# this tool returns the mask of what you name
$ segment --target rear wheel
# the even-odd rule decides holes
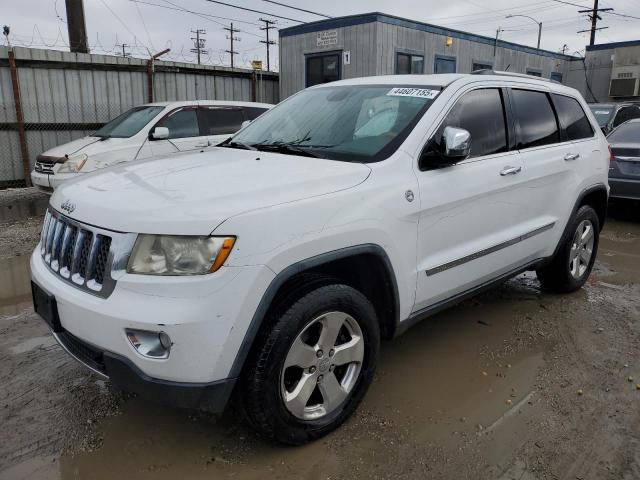
[[[315,289],[282,309],[270,319],[272,326],[260,339],[244,379],[245,409],[250,423],[262,434],[288,444],[301,444],[319,438],[339,426],[355,409],[372,381],[379,350],[379,329],[373,305],[360,292],[346,285],[332,284]]]
[[[551,263],[537,270],[537,276],[545,290],[562,293],[572,292],[582,287],[589,276],[595,261],[599,240],[599,234],[600,228],[598,216],[592,207],[585,205],[580,208],[571,221],[569,233],[563,241]]]

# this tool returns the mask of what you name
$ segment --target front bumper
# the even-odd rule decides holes
[[[32,170],[31,175],[31,180],[33,185],[38,187],[46,191],[51,191],[56,188],[65,181],[73,179],[78,177],[81,173],[53,174],[40,173]]]
[[[31,258],[31,279],[55,299],[62,329],[83,345],[88,346],[100,354],[103,359],[102,371],[73,353],[84,364],[111,378],[125,389],[148,394],[157,399],[169,392],[175,392],[178,397],[184,395],[190,399],[208,396],[210,391],[229,392],[235,379],[230,378],[230,372],[259,301],[275,274],[265,266],[223,267],[214,274],[189,277],[156,277],[123,273],[118,276],[114,290],[106,299],[92,295],[69,284],[48,269],[41,257],[38,246]],[[126,337],[125,329],[132,329],[167,332],[172,342],[170,355],[167,359],[147,358],[137,352]]]
[[[610,193],[610,197],[617,198],[622,198],[640,200],[640,179],[637,180],[633,179],[627,179],[613,178],[609,177]]]
[[[124,390],[136,393],[143,397],[166,404],[183,408],[203,410],[213,413],[222,413],[233,391],[237,379],[227,379],[206,383],[194,383],[174,382],[157,379],[148,376],[138,368],[127,358],[95,347],[82,341],[68,332],[52,332],[55,338],[67,353],[88,368]]]

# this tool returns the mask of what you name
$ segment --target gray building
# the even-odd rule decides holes
[[[409,73],[465,73],[484,68],[530,74],[565,82],[574,64],[581,69],[582,63],[579,58],[517,44],[493,38],[414,21],[380,13],[368,13],[313,22],[280,30],[280,99],[285,98],[308,86],[340,79],[377,75]],[[580,76],[574,72],[576,81]]]
[[[584,62],[582,60],[571,62],[567,78],[567,83],[581,91],[588,101],[603,102],[629,100],[640,101],[640,40],[586,46]]]

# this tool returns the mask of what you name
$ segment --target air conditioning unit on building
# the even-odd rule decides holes
[[[610,81],[609,96],[612,97],[629,97],[640,96],[640,66],[633,66],[615,67],[612,70],[612,76]]]

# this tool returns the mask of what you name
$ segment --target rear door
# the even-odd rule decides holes
[[[583,145],[571,141],[561,127],[551,94],[541,87],[515,88],[510,90],[510,98],[516,124],[516,145],[520,153],[523,165],[521,179],[524,185],[519,194],[526,207],[521,220],[525,236],[520,244],[523,256],[529,261],[549,256],[555,248],[567,221],[567,217],[574,205],[576,193],[581,176],[579,172],[581,162],[588,161],[589,155],[584,148],[591,148],[588,144]],[[574,118],[565,114],[563,118]]]
[[[199,110],[201,129],[207,140],[210,145],[215,145],[225,140],[238,131],[241,127],[243,122],[247,119],[243,110],[241,107],[201,106]]]
[[[498,88],[478,88],[467,91],[457,98],[433,136],[426,145],[422,155],[421,167],[417,174],[420,192],[420,209],[417,253],[418,259],[418,278],[414,311],[423,310],[457,294],[471,289],[502,274],[510,271],[522,264],[517,240],[523,232],[519,222],[524,206],[522,201],[520,172],[522,167],[518,152],[510,150],[509,120],[504,108],[505,90]],[[439,168],[429,168],[429,156],[438,156],[442,150],[441,139],[446,126],[462,128],[471,133],[471,156],[455,165]]]

